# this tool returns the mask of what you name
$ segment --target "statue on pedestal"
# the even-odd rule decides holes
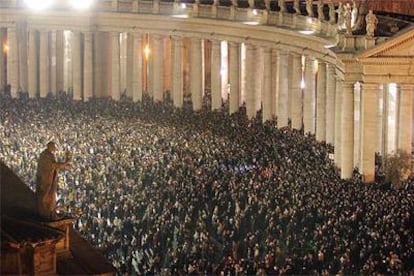
[[[378,21],[377,17],[375,15],[372,10],[369,10],[369,12],[366,17],[366,36],[370,37],[374,37],[376,28],[377,27]]]
[[[338,29],[341,30],[344,28],[344,24],[345,20],[344,15],[345,10],[343,5],[340,1],[338,7],[336,11],[338,15]]]
[[[349,3],[346,4],[344,14],[345,26],[346,34],[348,35],[352,35],[352,14],[351,7]]]
[[[325,20],[325,16],[323,11],[324,7],[324,5],[323,0],[319,0],[317,5],[318,15],[318,19],[321,21]]]
[[[306,0],[306,9],[308,16],[312,17],[314,16],[313,7],[313,1],[311,0]]]
[[[295,12],[295,13],[300,15],[301,14],[299,0],[294,0],[293,4]]]
[[[55,211],[56,207],[56,197],[58,181],[58,171],[67,168],[71,167],[71,152],[67,151],[66,154],[66,162],[57,162],[54,154],[57,149],[55,142],[49,142],[46,149],[41,153],[39,158],[38,163],[36,178],[36,192],[35,192],[39,214],[42,218],[50,220],[54,220],[58,217]]]
[[[333,1],[331,0],[328,5],[329,7],[329,21],[332,25],[333,24],[336,22],[336,16],[335,7]]]
[[[287,10],[285,0],[278,0],[278,5],[280,9],[280,12],[284,13],[288,11]]]

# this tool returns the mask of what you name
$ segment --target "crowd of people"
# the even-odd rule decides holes
[[[288,128],[277,129],[274,122],[262,124],[259,119],[247,120],[243,108],[233,115],[205,110],[194,113],[189,106],[177,110],[169,103],[153,103],[149,98],[138,104],[125,100],[116,102],[109,99],[93,99],[88,102],[74,102],[63,96],[57,98],[35,99],[20,99],[0,98],[0,158],[34,189],[37,158],[48,141],[56,141],[62,153],[67,149],[73,153],[71,170],[60,173],[59,204],[80,208],[82,212],[74,227],[104,253],[122,275],[198,275],[351,274],[398,274],[414,270],[414,183],[410,178],[400,190],[384,189],[382,183],[364,185],[357,176],[350,180],[341,180],[329,156],[330,146]]]

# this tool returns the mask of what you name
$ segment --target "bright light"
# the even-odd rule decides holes
[[[245,23],[243,24],[250,25],[259,25],[259,22],[255,21],[246,21],[242,23]]]
[[[52,5],[54,1],[52,0],[24,0],[25,5],[31,9],[36,10],[41,10],[46,9]]]
[[[95,1],[93,0],[70,0],[70,3],[73,8],[81,10],[85,10],[89,8],[92,4]]]
[[[172,17],[179,18],[186,18],[190,17],[186,14],[178,14],[176,15],[172,15]]]
[[[335,47],[337,45],[335,44],[327,44],[329,45],[324,45],[324,48],[328,49],[331,48]]]
[[[144,49],[144,53],[146,60],[148,60],[150,52],[150,48],[148,44],[147,44]]]
[[[253,15],[257,15],[258,13],[256,9],[253,9],[252,12]]]
[[[303,30],[299,31],[299,33],[307,35],[311,35],[314,34],[314,31],[310,30]]]
[[[3,46],[3,53],[7,54],[9,50],[9,47],[7,43],[4,43]]]
[[[304,79],[302,78],[300,85],[301,89],[304,89],[306,87]]]
[[[186,8],[186,4],[185,3],[181,3],[180,6],[183,10],[184,9]]]

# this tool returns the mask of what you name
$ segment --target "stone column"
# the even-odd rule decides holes
[[[133,33],[128,32],[126,35],[127,36],[126,41],[127,44],[126,55],[126,96],[130,99],[132,99],[133,83],[133,63],[137,62],[137,60],[133,59],[134,53],[134,37]]]
[[[360,150],[361,154],[361,160],[360,165],[361,173],[363,177],[363,181],[367,183],[375,181],[375,152],[376,148],[377,126],[376,118],[377,114],[377,99],[379,87],[378,84],[370,84],[364,83],[362,85],[361,102],[361,146]]]
[[[211,106],[212,110],[222,109],[221,108],[222,103],[221,90],[221,56],[220,41],[218,40],[212,40],[211,43],[211,99]]]
[[[411,156],[412,144],[411,146],[412,134],[412,97],[414,84],[403,84],[399,86],[400,99],[399,103],[399,123],[397,131],[398,142],[397,143],[398,149],[402,150],[407,153]]]
[[[341,147],[341,179],[348,179],[352,177],[354,161],[353,159],[354,155],[354,83],[350,82],[344,82],[342,85],[342,103],[341,108],[342,112],[341,121],[341,133],[342,137],[340,145]]]
[[[81,56],[81,35],[79,31],[74,31],[72,37],[72,75],[73,95],[73,99],[77,101],[82,99],[82,68],[81,63],[82,65]]]
[[[64,91],[64,47],[65,49],[64,35],[63,31],[57,29],[56,34],[56,92],[63,91]]]
[[[141,33],[129,33],[128,36],[129,38],[132,34],[133,41],[132,52],[132,56],[127,60],[132,59],[132,86],[131,84],[132,92],[131,90],[132,98],[133,102],[142,101],[143,87],[143,77],[142,73],[143,67],[142,44],[142,40]]]
[[[88,101],[89,99],[93,97],[93,75],[94,77],[93,68],[93,33],[91,32],[85,32],[84,35],[84,64],[83,79],[84,77],[83,86],[83,93],[84,93],[83,97],[84,101]]]
[[[40,47],[39,64],[39,75],[40,97],[42,97],[43,98],[47,96],[50,91],[50,87],[49,86],[50,82],[49,53],[49,32],[45,30],[41,30],[40,33],[40,44],[39,49]]]
[[[18,48],[19,54],[18,58],[19,60],[19,90],[23,92],[27,92],[28,86],[27,88],[28,68],[28,60],[27,51],[28,47],[27,40],[27,23],[23,21],[17,24],[17,34],[18,44],[19,50]]]
[[[54,95],[56,95],[57,87],[57,81],[56,83],[57,78],[56,59],[56,33],[55,31],[51,31],[49,37],[50,57],[50,80],[49,87],[50,92]]]
[[[377,107],[377,119],[376,117],[377,123],[377,133],[376,146],[376,150],[379,154],[383,155],[383,128],[384,118],[383,120],[384,112],[384,100],[383,85],[380,85],[379,90],[378,88]]]
[[[192,37],[190,44],[191,44],[190,48],[190,83],[191,97],[194,111],[198,111],[202,109],[202,105],[203,85],[202,81],[203,77],[202,75],[203,71],[202,66],[202,53],[201,44],[202,42],[200,38]]]
[[[232,114],[239,110],[240,100],[240,44],[235,42],[229,42],[230,48],[229,71],[230,77],[229,75],[230,89],[230,98],[229,113]]]
[[[336,78],[335,102],[334,127],[335,136],[334,137],[334,159],[336,166],[340,168],[341,166],[342,153],[341,146],[342,139],[341,135],[342,129],[341,125],[342,119],[342,113],[343,91],[343,82],[340,78]],[[352,134],[353,136],[353,132],[352,130]]]
[[[0,28],[0,38],[1,46],[0,63],[0,94],[2,94],[5,88],[6,84],[6,78],[7,80],[6,73],[6,66],[5,62],[6,60],[4,56],[3,47],[3,42],[5,39],[6,33],[6,29],[4,28]]]
[[[278,50],[276,49],[272,49],[271,52],[271,84],[272,104],[272,117],[276,119],[278,112],[278,97],[279,83],[278,56]]]
[[[335,104],[336,82],[336,72],[335,65],[331,64],[328,64],[327,67],[326,91],[326,142],[329,144],[334,145],[335,129]]]
[[[255,114],[262,109],[263,84],[264,80],[264,62],[263,47],[257,46],[256,45],[256,50],[254,55],[255,59],[255,68],[253,72],[255,85],[254,101],[255,103]]]
[[[314,63],[315,61],[314,57],[306,56],[305,63],[305,84],[303,100],[304,100],[303,113],[303,117],[304,133],[315,134],[315,99],[316,95],[315,90],[315,79],[316,75]]]
[[[279,94],[278,105],[278,114],[277,123],[279,128],[288,126],[288,116],[289,118],[288,109],[288,88],[289,90],[288,83],[289,85],[288,66],[289,56],[286,51],[280,50],[279,53],[279,60],[278,67],[279,79],[278,83],[279,85],[278,90]]]
[[[264,123],[265,122],[269,120],[272,120],[273,111],[272,92],[272,58],[271,54],[272,50],[273,49],[265,47],[267,48],[264,48],[264,72],[263,95],[263,102],[262,100],[263,108],[263,115],[262,119]]]
[[[389,142],[388,133],[388,124],[389,108],[388,104],[389,100],[389,89],[388,91],[389,86],[387,82],[382,85],[383,101],[383,136],[382,140],[383,146],[382,144],[383,152],[383,156],[385,157],[388,153],[388,140]]]
[[[153,89],[154,100],[160,102],[164,101],[163,100],[163,89],[164,83],[163,79],[164,75],[164,63],[163,36],[159,35],[154,35],[152,36],[153,40],[153,49],[154,53],[153,58],[153,75],[152,73],[153,81]]]
[[[255,55],[256,51],[256,47],[251,44],[246,44],[246,93],[245,97],[246,107],[246,113],[248,118],[251,119],[256,116],[255,93],[255,84],[257,80],[255,79],[256,63],[256,57]]]
[[[120,98],[120,43],[119,32],[111,32],[112,49],[111,56],[111,72],[112,70],[111,79],[111,87],[110,92],[113,100],[118,101]]]
[[[28,58],[28,93],[30,98],[34,98],[37,96],[38,92],[38,61],[37,59],[38,57],[37,52],[38,54],[37,43],[37,32],[36,30],[32,28],[29,32]]]
[[[10,27],[7,31],[8,43],[7,68],[7,82],[11,87],[10,93],[13,98],[17,97],[17,93],[19,90],[19,70],[18,49],[18,45],[17,32],[15,27]]]
[[[317,120],[316,127],[316,141],[325,141],[326,139],[326,95],[326,77],[327,68],[325,62],[319,61],[318,65],[317,88],[317,112],[316,116]]]
[[[182,37],[176,36],[172,36],[171,46],[172,46],[172,84],[172,89],[173,103],[175,107],[180,108],[183,106],[183,75],[182,56],[183,46]]]
[[[291,118],[292,128],[298,130],[302,129],[302,120],[303,116],[302,107],[302,93],[301,84],[302,74],[301,55],[297,53],[292,53],[293,60],[292,67],[292,87],[288,90],[290,90],[289,97],[291,97]]]

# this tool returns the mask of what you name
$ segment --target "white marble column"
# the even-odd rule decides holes
[[[120,43],[119,32],[111,32],[112,49],[111,56],[111,72],[112,70],[111,79],[111,87],[110,92],[113,100],[118,101],[120,98]]]
[[[37,32],[35,29],[31,28],[29,31],[29,35],[28,56],[28,93],[30,98],[35,98],[38,94],[38,60],[37,37]]]
[[[84,64],[83,69],[83,100],[86,101],[93,97],[93,75],[94,77],[93,68],[93,33],[91,32],[85,32],[84,35],[84,56],[83,60]]]
[[[326,76],[327,70],[327,66],[325,62],[319,61],[318,64],[317,88],[317,98],[316,103],[317,101],[316,116],[317,121],[316,124],[316,141],[326,141],[326,102],[327,98],[326,91],[327,85],[326,87],[327,74]]]
[[[375,180],[375,152],[376,148],[377,126],[377,121],[376,123],[377,115],[377,98],[378,94],[379,86],[378,84],[370,84],[364,83],[362,85],[361,102],[361,146],[360,150],[361,154],[360,171],[363,177],[363,181],[367,183],[374,182]]]
[[[342,130],[341,123],[342,125],[342,113],[343,91],[343,82],[340,78],[336,78],[335,102],[334,127],[335,136],[334,137],[334,159],[336,166],[340,168],[341,166],[342,155],[342,151],[341,147],[342,138],[341,134]],[[353,136],[353,132],[352,130],[352,134]]]
[[[126,96],[130,99],[132,99],[133,87],[133,63],[137,62],[136,57],[134,59],[134,37],[133,33],[129,32],[125,35],[127,35],[126,41],[127,45],[126,62]]]
[[[279,128],[282,128],[288,126],[288,116],[289,118],[288,109],[288,105],[289,77],[288,72],[289,56],[286,51],[281,50],[279,51],[278,68],[279,78],[278,85],[279,83],[278,92],[279,96],[278,101],[278,113],[277,124]]]
[[[6,60],[3,53],[3,44],[1,44],[2,49],[1,47],[0,62],[0,94],[2,94],[5,88],[6,84],[7,77],[6,76],[6,66],[5,62]],[[2,42],[5,40],[6,34],[6,29],[4,28],[0,28],[0,42]]]
[[[153,60],[153,73],[152,78],[153,76],[153,90],[154,100],[158,102],[162,102],[164,93],[163,89],[164,83],[164,49],[163,36],[161,35],[153,35],[153,53],[154,51]]]
[[[246,44],[246,96],[245,94],[246,112],[247,116],[250,120],[256,116],[256,111],[255,96],[256,88],[255,84],[257,80],[255,79],[256,73],[255,75],[256,67],[256,47],[251,44]]]
[[[202,81],[203,79],[202,56],[202,51],[201,46],[202,42],[200,38],[192,37],[190,44],[190,83],[191,97],[194,111],[198,111],[202,109],[202,105],[203,85]]]
[[[341,150],[341,179],[348,179],[352,177],[354,161],[354,83],[350,82],[344,82],[342,85],[342,103],[341,108],[342,112],[341,117],[341,144],[340,142]]]
[[[64,91],[64,52],[65,50],[64,35],[62,30],[57,30],[56,33],[56,92],[63,91]]]
[[[73,95],[73,99],[77,101],[82,99],[82,68],[81,63],[82,65],[81,58],[81,35],[79,31],[74,31],[72,37],[72,77]]]
[[[292,53],[293,62],[292,63],[292,87],[288,90],[290,90],[289,97],[291,97],[291,120],[292,128],[298,130],[302,129],[302,120],[303,116],[302,107],[302,93],[301,84],[302,74],[301,55],[297,53]]]
[[[412,134],[412,106],[413,90],[414,84],[400,84],[399,87],[400,96],[399,107],[399,126],[397,130],[398,143],[397,144],[399,149],[404,151],[411,155],[412,145],[411,146]]]
[[[49,31],[44,30],[40,30],[40,44],[39,49],[40,47],[39,64],[39,83],[40,97],[44,98],[45,97],[47,96],[50,91],[50,86],[49,88],[50,80],[50,69],[49,65],[50,60],[49,55]]]
[[[143,87],[143,77],[142,73],[143,67],[142,44],[142,33],[128,33],[128,37],[132,36],[133,40],[132,51],[132,56],[127,60],[132,59],[132,86],[131,84],[132,91],[131,93],[133,102],[142,101]]]
[[[7,82],[11,87],[10,93],[13,98],[17,97],[17,93],[19,90],[19,71],[18,48],[17,31],[15,27],[10,27],[7,31],[8,43],[7,68]]]
[[[263,59],[264,63],[264,72],[263,95],[263,102],[262,100],[263,108],[263,113],[262,111],[263,116],[262,118],[263,122],[267,121],[272,120],[273,115],[272,86],[272,58],[271,54],[272,50],[273,49],[265,47],[267,48],[264,48],[264,55]]]
[[[222,109],[221,108],[222,103],[221,90],[221,56],[220,41],[218,40],[212,40],[211,43],[211,106],[212,110]]]
[[[305,134],[309,133],[311,134],[315,134],[315,97],[316,99],[315,82],[316,73],[314,64],[316,60],[310,56],[306,56],[305,63],[305,71],[304,75],[305,85],[303,99],[304,103],[303,110],[303,120],[304,132]]]
[[[330,63],[327,65],[327,69],[326,92],[326,108],[325,106],[326,114],[326,142],[329,144],[334,145],[335,129],[335,104],[336,82],[336,72],[335,65]]]
[[[229,42],[230,49],[229,70],[230,94],[230,98],[229,113],[232,114],[239,110],[240,100],[240,58],[241,60],[240,53],[240,44],[236,42]]]
[[[183,106],[183,73],[182,58],[183,44],[182,37],[178,36],[172,36],[171,46],[172,50],[172,65],[171,63],[172,69],[172,91],[173,103],[175,107],[180,108]]]

